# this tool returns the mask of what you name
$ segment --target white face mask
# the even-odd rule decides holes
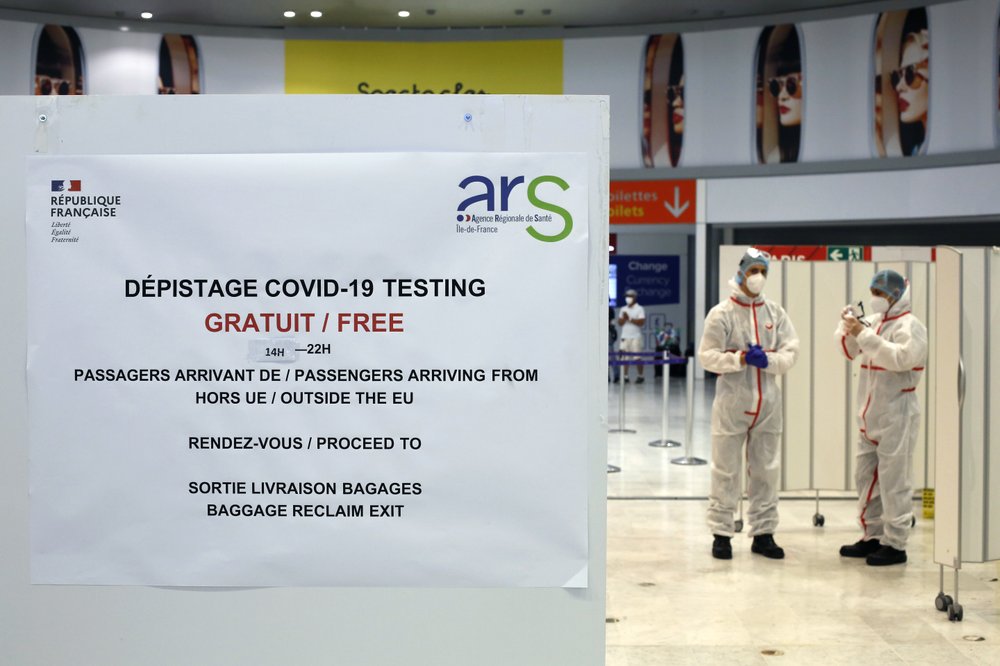
[[[627,305],[631,306],[635,301],[634,297],[629,296],[625,298]]]
[[[766,276],[760,273],[758,273],[746,278],[745,283],[747,290],[756,295],[760,294],[766,282]]]
[[[880,314],[885,313],[889,310],[890,306],[888,300],[882,297],[874,296],[869,300],[869,305],[872,312]]]

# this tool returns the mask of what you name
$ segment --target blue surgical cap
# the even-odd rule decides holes
[[[902,275],[892,270],[882,270],[875,274],[870,284],[870,289],[875,289],[897,301],[901,298],[906,288],[906,282]]]
[[[760,265],[767,269],[769,268],[770,255],[766,252],[750,246],[744,254],[739,264],[739,272],[737,276],[737,282],[742,284],[742,278],[750,267],[756,265]]]

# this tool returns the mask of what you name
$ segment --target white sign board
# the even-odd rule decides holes
[[[380,153],[31,157],[27,179],[28,355],[32,583],[206,586],[587,586],[587,540],[585,318],[587,309],[588,163],[577,154]]]

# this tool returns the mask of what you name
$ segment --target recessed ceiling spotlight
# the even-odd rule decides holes
[[[400,10],[397,15],[401,18],[406,18],[410,16],[410,12],[406,10]]]
[[[154,18],[152,13],[147,11],[148,12],[141,12],[140,15],[141,18],[146,20]]]
[[[310,12],[310,16],[313,18],[319,18],[323,16],[323,12],[314,10]]]
[[[293,18],[297,15],[295,11],[288,10],[290,11],[284,11],[283,16],[286,18]]]
[[[123,32],[127,32],[130,30],[129,26],[123,25],[119,27],[119,30]]]

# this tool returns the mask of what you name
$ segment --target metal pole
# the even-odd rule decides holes
[[[669,374],[670,366],[667,362],[669,361],[669,351],[663,350],[663,393],[662,406],[661,439],[649,441],[649,446],[663,448],[681,447],[680,442],[668,439],[668,417],[669,389],[670,379]]]
[[[694,357],[689,357],[687,367],[687,409],[685,435],[686,439],[685,444],[685,456],[673,459],[670,463],[681,465],[703,465],[708,464],[706,460],[692,456],[691,451],[693,435],[694,390],[694,377],[695,373],[694,362]]]
[[[623,366],[620,374],[619,391],[619,411],[618,428],[609,429],[609,432],[616,433],[635,433],[637,430],[625,428],[625,391],[624,386],[627,366]]]

